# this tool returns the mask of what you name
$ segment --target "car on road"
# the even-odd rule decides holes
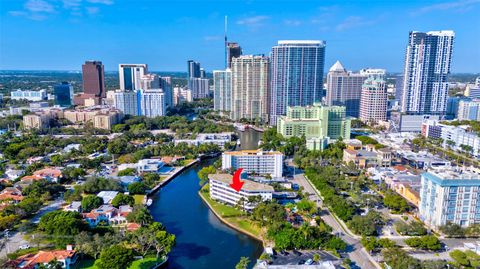
[[[17,249],[21,250],[25,250],[30,248],[30,245],[29,244],[25,244],[18,247],[20,248]]]
[[[305,264],[305,260],[299,260],[297,264],[300,265],[301,265]]]
[[[311,259],[309,259],[303,264],[308,265],[312,265],[313,264],[313,260]]]

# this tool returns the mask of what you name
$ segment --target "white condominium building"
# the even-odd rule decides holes
[[[20,90],[12,91],[11,94],[11,99],[14,100],[19,100],[38,101],[47,100],[47,95],[46,90],[43,89],[38,91],[28,90]]]
[[[114,94],[114,107],[122,111],[125,115],[129,115],[138,116],[139,114],[138,94],[134,91],[127,91],[117,90]]]
[[[151,118],[159,116],[166,116],[166,104],[165,95],[162,89],[150,89],[148,90],[141,90],[139,95],[140,99],[140,109],[141,115]]]
[[[458,120],[468,120],[479,121],[480,119],[480,102],[479,98],[474,100],[463,100],[459,101],[458,108],[457,116]]]
[[[480,175],[471,172],[448,169],[432,169],[422,175],[421,180],[420,203],[419,211],[421,220],[433,227],[437,227],[450,222],[466,227],[476,223],[480,223],[480,194],[479,190],[480,184]]]
[[[252,210],[255,206],[247,202],[249,197],[260,196],[263,201],[268,201],[272,200],[272,195],[274,191],[273,187],[268,185],[259,183],[249,180],[242,180],[244,184],[239,192],[238,192],[229,186],[232,182],[232,175],[228,174],[209,174],[210,192],[210,198],[214,200],[218,201],[234,206],[238,205],[241,198],[244,198],[244,203],[243,205],[246,210]]]
[[[266,122],[268,121],[268,104],[270,88],[270,81],[269,77],[270,71],[270,58],[263,56],[244,55],[236,58],[232,58],[232,116],[234,120],[239,120],[243,118],[251,120],[256,120]]]
[[[232,110],[232,71],[229,69],[225,70],[217,70],[213,71],[214,87],[214,110],[221,111],[228,111],[228,112]]]
[[[148,69],[147,64],[119,64],[119,81],[120,89],[126,91],[131,91],[138,90],[142,88],[142,78],[148,73]]]
[[[207,98],[209,95],[209,79],[207,78],[189,78],[188,83],[188,87],[192,92],[192,97],[195,99],[203,98]]]
[[[360,102],[360,113],[359,117],[363,122],[372,123],[376,123],[380,121],[387,121],[387,92],[384,81],[380,79],[368,78],[364,83],[362,87],[361,97]]]
[[[250,150],[236,151],[224,152],[222,155],[222,170],[231,169],[236,170],[242,167],[244,172],[251,173],[266,175],[270,175],[271,177],[276,178],[282,177],[283,171],[283,153],[276,151],[263,151],[261,149],[257,150]]]

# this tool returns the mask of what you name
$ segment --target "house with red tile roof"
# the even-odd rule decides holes
[[[77,260],[77,256],[75,250],[72,250],[72,246],[67,246],[67,250],[40,251],[35,254],[28,254],[18,257],[16,260],[12,261],[13,265],[17,267],[17,268],[30,269],[38,268],[41,265],[45,265],[54,260],[60,263],[64,269],[68,269],[72,268],[72,266]]]
[[[48,167],[43,169],[35,171],[32,176],[25,176],[21,178],[22,183],[23,182],[32,182],[38,180],[45,179],[49,181],[50,182],[58,182],[59,179],[63,176],[61,170],[56,168]]]
[[[23,200],[24,198],[20,189],[13,187],[8,187],[1,191],[0,194],[0,202],[3,203],[7,201],[12,201],[13,203],[17,203]]]

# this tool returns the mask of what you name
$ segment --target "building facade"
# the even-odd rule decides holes
[[[288,106],[307,106],[321,100],[323,88],[323,78],[325,51],[326,44],[324,41],[302,40],[284,40],[278,42],[278,44],[272,48],[271,59],[271,76],[270,123],[275,124],[277,121],[277,117],[286,114]]]
[[[147,64],[119,64],[119,81],[120,89],[124,91],[131,91],[138,90],[142,88],[141,78],[145,76],[148,72]]]
[[[214,110],[218,111],[222,111],[229,112],[232,110],[232,71],[229,69],[225,70],[217,70],[213,71],[214,87]]]
[[[282,177],[283,171],[283,154],[280,152],[263,151],[260,149],[258,150],[230,151],[222,153],[222,170],[231,169],[236,170],[242,167],[244,172],[251,173],[266,175],[269,175],[274,178]]]
[[[38,91],[26,90],[16,90],[11,92],[11,99],[14,100],[18,100],[37,101],[47,100],[47,95],[46,90],[43,89]]]
[[[95,97],[104,98],[106,97],[106,92],[104,74],[104,66],[101,61],[86,61],[82,66],[82,74],[83,88],[84,94],[91,95]]]
[[[326,104],[330,106],[346,106],[346,115],[352,117],[359,117],[361,93],[362,91],[362,86],[368,75],[364,74],[348,72],[338,60],[330,69],[327,75],[327,83]]]
[[[458,120],[465,120],[480,121],[480,102],[479,98],[474,100],[460,100],[458,104],[457,116]]]
[[[409,39],[406,51],[405,60],[403,88],[401,107],[401,111],[404,113],[420,115],[426,114],[437,115],[444,115],[446,108],[448,93],[448,76],[450,73],[451,60],[453,51],[454,31],[439,31],[421,32],[413,31],[409,33]]]
[[[270,58],[263,56],[245,55],[232,59],[232,118],[235,120],[239,120],[243,118],[250,120],[255,120],[261,122],[268,122],[268,104],[270,88],[270,81],[269,77],[270,73]]]
[[[346,116],[345,107],[337,106],[323,106],[319,103],[314,103],[313,106],[297,107],[288,107],[286,116],[281,116],[278,120],[277,127],[277,131],[285,137],[287,138],[295,136],[299,137],[304,136],[307,140],[313,138],[322,139],[326,137],[330,139],[337,139],[341,138],[346,139],[350,139],[350,131],[351,121]]]
[[[360,75],[365,76],[368,78],[376,79],[381,80],[385,80],[386,72],[386,71],[387,70],[383,69],[365,68],[360,70]]]
[[[140,115],[142,115],[151,118],[159,116],[166,116],[166,108],[165,95],[162,89],[150,89],[148,90],[141,90],[139,94],[140,100],[139,102],[140,106]]]
[[[238,206],[240,201],[243,197],[243,208],[246,210],[252,210],[256,206],[247,202],[249,197],[259,196],[262,201],[271,201],[274,190],[271,186],[264,184],[259,183],[249,180],[243,180],[244,184],[239,192],[233,189],[230,185],[232,181],[232,175],[228,174],[208,174],[209,182],[209,186],[210,198],[217,201],[227,204],[231,206]]]
[[[370,77],[364,83],[362,87],[359,118],[366,123],[372,123],[374,124],[380,121],[387,121],[387,98],[388,100],[387,90],[385,85],[385,81],[381,79],[377,79]]]
[[[242,50],[239,44],[235,42],[228,42],[227,45],[226,50],[227,56],[226,60],[227,58],[226,68],[231,68],[232,58],[240,57],[242,54]]]
[[[188,79],[193,78],[200,78],[201,76],[200,67],[200,63],[192,60],[188,60],[187,63]]]
[[[192,92],[192,96],[194,99],[207,98],[209,95],[209,79],[207,78],[189,78],[188,81],[188,87],[191,91]]]
[[[421,181],[420,202],[419,211],[421,220],[431,226],[436,228],[449,222],[458,224],[464,227],[466,227],[476,223],[480,223],[480,190],[480,175],[471,172],[455,170],[451,169],[432,169],[422,175]]]
[[[190,89],[186,88],[178,87],[174,87],[173,92],[173,98],[174,106],[175,106],[181,103],[187,102],[191,102],[193,101],[192,92]]]
[[[138,93],[133,91],[124,91],[118,90],[120,91],[115,91],[114,96],[114,107],[118,109],[124,113],[125,115],[129,115],[138,116],[139,114],[139,102]]]
[[[73,105],[73,87],[70,83],[66,82],[62,82],[61,84],[57,85],[54,86],[54,90],[53,92],[55,99],[55,104],[60,106],[63,107],[69,107]]]

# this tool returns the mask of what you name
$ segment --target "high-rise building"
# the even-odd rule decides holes
[[[387,101],[388,97],[384,79],[369,77],[365,81],[362,87],[359,118],[364,122],[369,123],[376,123],[379,121],[387,121]]]
[[[165,95],[162,89],[149,89],[147,90],[141,90],[138,96],[139,96],[140,111],[140,115],[145,116],[150,118],[160,116],[165,116],[166,112]]]
[[[160,77],[156,74],[146,74],[140,78],[140,88],[144,90],[161,88],[160,87]]]
[[[120,89],[124,91],[131,91],[138,90],[142,88],[141,78],[147,74],[148,72],[147,64],[119,64],[119,79]]]
[[[402,112],[409,114],[418,115],[430,114],[433,115],[443,115],[446,110],[448,91],[448,76],[450,72],[450,68],[453,49],[454,35],[454,31],[433,31],[425,33],[414,31],[409,33],[409,40],[406,51],[405,60],[403,89],[402,98]]]
[[[213,71],[214,87],[214,110],[221,111],[230,112],[232,109],[232,71],[229,69],[225,70],[217,70]]]
[[[35,101],[39,101],[46,100],[47,98],[47,93],[45,89],[42,89],[38,91],[28,90],[19,90],[11,91],[11,99],[14,100],[22,100]]]
[[[204,68],[200,68],[200,78],[206,78],[206,72]]]
[[[265,175],[269,175],[274,178],[278,178],[282,177],[283,173],[283,160],[284,156],[281,152],[275,151],[264,151],[261,149],[256,150],[227,151],[222,154],[222,170],[232,169],[236,170],[242,167],[244,172],[248,173],[252,173]]]
[[[140,115],[139,110],[139,101],[138,92],[134,91],[125,91],[119,90],[114,93],[114,107],[118,109],[124,113],[126,115],[131,115],[136,116]]]
[[[104,74],[104,67],[101,61],[86,61],[82,66],[82,72],[83,88],[84,94],[89,95],[96,97],[105,98],[106,96],[106,92]]]
[[[419,211],[420,219],[430,226],[437,228],[450,222],[465,227],[480,222],[480,207],[477,202],[480,194],[480,175],[472,172],[449,169],[432,169],[421,175],[421,181],[420,202]]]
[[[160,87],[163,91],[165,94],[165,102],[166,108],[173,108],[174,104],[173,103],[173,93],[172,82],[171,77],[161,77],[163,76],[159,77],[160,83]]]
[[[242,54],[242,50],[239,44],[235,42],[228,42],[227,45],[227,68],[231,68],[232,58],[240,57]]]
[[[327,86],[326,103],[330,106],[345,106],[347,116],[355,117],[359,116],[362,85],[368,76],[357,73],[348,72],[338,60],[330,69],[327,75]]]
[[[188,60],[187,62],[188,72],[188,78],[200,78],[201,76],[200,67],[200,63],[192,60]]]
[[[465,92],[465,96],[472,98],[480,98],[480,77],[477,77],[475,83],[472,85],[467,85]]]
[[[262,56],[245,55],[232,59],[232,118],[235,120],[239,120],[243,118],[251,120],[256,120],[264,122],[268,122],[268,104],[270,88],[269,80],[270,70],[270,57]]]
[[[73,87],[70,83],[66,82],[62,82],[61,84],[57,85],[54,86],[54,90],[53,92],[55,99],[55,104],[60,106],[63,107],[69,107],[73,105]]]
[[[208,97],[209,93],[209,79],[207,78],[199,78],[193,77],[195,78],[189,78],[188,81],[188,87],[192,92],[192,97],[195,99]]]
[[[458,104],[458,112],[457,116],[458,120],[465,120],[480,121],[480,101],[479,99],[476,99],[472,100],[460,100]]]
[[[278,116],[285,115],[288,106],[303,106],[312,105],[315,101],[320,101],[323,89],[323,76],[325,52],[326,43],[324,41],[302,40],[288,40],[284,41],[279,41],[277,46],[272,47],[271,60],[271,82],[270,115],[270,122],[275,124]]]
[[[178,87],[174,87],[173,90],[173,101],[175,106],[181,103],[187,102],[191,102],[193,101],[192,92],[190,89],[186,88]]]

